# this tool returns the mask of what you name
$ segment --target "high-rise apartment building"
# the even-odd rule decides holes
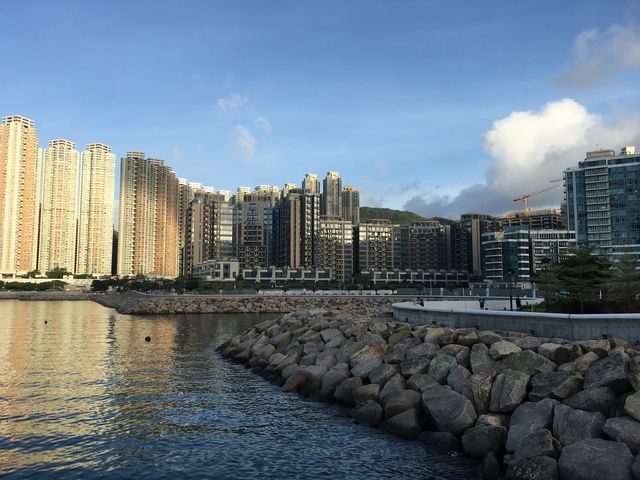
[[[444,226],[436,221],[427,220],[429,221],[414,222],[409,228],[409,265],[412,270],[435,270],[446,269],[447,264],[446,253],[446,238]]]
[[[37,263],[40,182],[40,156],[37,136],[33,121],[20,115],[6,116],[0,126],[0,274],[23,274],[36,269]]]
[[[342,191],[342,215],[344,220],[350,221],[355,225],[360,224],[360,207],[359,190],[351,185],[346,185]]]
[[[67,140],[60,139],[50,141],[48,147],[44,149],[43,168],[41,213],[38,258],[38,268],[43,274],[56,268],[63,268],[71,273],[75,272],[76,250],[77,196],[80,153],[75,148],[75,144]]]
[[[306,193],[313,194],[321,194],[320,187],[320,182],[318,179],[317,174],[313,173],[307,173],[304,178],[302,182],[302,188]]]
[[[575,231],[577,242],[597,248],[599,252],[612,258],[620,255],[632,254],[640,258],[640,154],[632,147],[624,147],[617,156],[614,150],[601,150],[588,152],[585,159],[575,167],[564,170],[564,187],[568,230]]]
[[[331,268],[332,279],[340,283],[351,282],[353,275],[353,226],[351,222],[331,217],[322,217],[319,222],[317,264],[318,268]]]
[[[343,218],[342,201],[342,180],[337,172],[328,171],[323,181],[322,203],[321,214],[329,217],[338,218]]]
[[[497,219],[490,215],[475,213],[470,213],[461,215],[460,221],[454,223],[446,228],[448,239],[447,250],[448,248],[448,268],[460,271],[467,271],[472,275],[477,277],[482,275],[482,235],[487,232],[492,232],[500,229]]]
[[[144,157],[144,152],[128,152],[126,157],[122,158],[121,171],[118,266],[118,275],[123,276],[141,274],[169,278],[178,276],[178,181],[174,171],[161,160]]]
[[[236,252],[241,268],[268,267],[275,263],[273,248],[272,230],[273,224],[273,210],[279,196],[276,192],[262,193],[243,193],[241,201],[237,195],[233,210],[233,235]]]
[[[108,145],[96,143],[87,145],[81,157],[79,203],[75,274],[88,274],[96,276],[111,275],[112,271],[113,229],[115,210],[115,156]]]
[[[381,270],[386,269],[390,270],[394,268],[394,227],[389,220],[372,220],[367,223],[362,223],[354,226],[354,266],[357,273],[367,270]]]
[[[556,230],[561,230],[565,228],[563,217],[560,209],[554,208],[555,209],[532,210],[525,212],[520,211],[510,212],[498,219],[498,221],[502,229],[515,226],[524,226],[533,230],[547,229]]]

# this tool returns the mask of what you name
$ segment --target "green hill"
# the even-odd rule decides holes
[[[386,208],[360,207],[360,222],[365,223],[373,219],[388,219],[392,224],[409,225],[414,222],[429,220],[437,220],[444,224],[450,224],[454,222],[451,220],[438,217],[426,218],[412,212]]]

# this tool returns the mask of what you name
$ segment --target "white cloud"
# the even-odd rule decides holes
[[[615,24],[606,30],[592,29],[583,31],[575,37],[572,50],[573,58],[565,67],[563,72],[557,79],[559,83],[574,86],[587,86],[595,84],[607,79],[625,68],[634,67],[640,67],[640,28],[635,25],[629,25],[623,26]]]
[[[171,149],[171,157],[172,161],[181,161],[184,157],[182,150],[176,147],[175,147]]]
[[[249,99],[246,94],[233,94],[229,96],[224,98],[219,98],[216,103],[219,109],[226,111],[232,111],[237,109],[243,106],[248,103]]]
[[[272,132],[272,126],[268,120],[264,117],[263,116],[259,116],[254,119],[254,125],[264,133],[271,134]]]
[[[560,178],[567,167],[574,166],[584,158],[586,152],[598,148],[619,148],[625,145],[640,145],[640,112],[621,112],[604,116],[588,112],[584,106],[571,99],[567,98],[545,104],[537,111],[523,111],[515,112],[494,122],[491,129],[485,133],[485,149],[494,158],[486,172],[486,183],[468,186],[454,197],[437,195],[437,192],[414,196],[406,203],[405,208],[426,215],[457,216],[461,213],[473,211],[500,214],[520,207],[512,201],[515,196],[549,186],[551,179]],[[557,188],[531,199],[531,207],[559,206],[562,199],[561,189]]]
[[[242,155],[245,159],[249,159],[254,155],[256,144],[256,140],[252,133],[242,124],[237,124],[233,131],[232,142],[234,146]]]

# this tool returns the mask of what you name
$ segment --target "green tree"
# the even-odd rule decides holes
[[[41,272],[38,270],[32,270],[27,273],[27,277],[30,278],[36,278],[36,277],[41,275]]]
[[[638,259],[633,255],[626,255],[619,258],[613,265],[613,274],[609,286],[609,298],[614,301],[617,306],[625,311],[636,311],[638,304],[637,296],[640,292],[640,271],[638,271]]]
[[[545,312],[550,312],[550,301],[551,294],[557,293],[560,289],[560,284],[558,278],[558,264],[552,264],[550,258],[546,258],[542,260],[544,265],[543,270],[539,270],[532,275],[532,279],[538,288],[544,292],[545,304]]]
[[[60,279],[67,275],[71,275],[71,271],[70,273],[66,268],[62,267],[54,267],[53,269],[45,273],[47,278],[56,279]]]
[[[559,285],[568,292],[568,297],[579,305],[580,313],[584,313],[584,308],[585,302],[597,300],[599,292],[606,287],[608,281],[611,275],[611,265],[609,261],[598,255],[594,255],[593,248],[581,246],[572,249],[571,255],[564,259],[556,268]]]

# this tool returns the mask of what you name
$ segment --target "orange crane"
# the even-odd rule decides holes
[[[543,193],[558,187],[561,185],[557,182],[562,182],[564,179],[554,179],[549,182],[556,184],[535,191],[524,194],[513,199],[513,202],[522,201],[523,212],[526,214],[532,210],[528,206],[528,199],[533,196]]]

